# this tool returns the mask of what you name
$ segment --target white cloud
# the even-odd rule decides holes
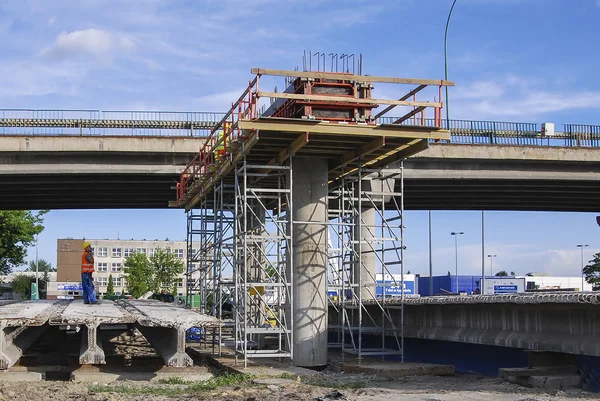
[[[48,22],[48,26],[52,26],[54,25],[56,21],[56,17],[52,16],[54,17],[49,18]]]
[[[127,36],[93,28],[69,32],[61,32],[56,39],[54,45],[41,51],[40,55],[59,60],[63,60],[71,58],[92,55],[97,56],[106,55],[113,51],[130,51],[135,48],[134,41]]]
[[[600,91],[581,90],[577,91],[557,81],[535,79],[527,79],[512,75],[490,80],[476,81],[470,84],[457,86],[451,89],[450,102],[453,112],[454,118],[485,119],[516,118],[524,118],[531,120],[545,114],[569,110],[600,109]]]

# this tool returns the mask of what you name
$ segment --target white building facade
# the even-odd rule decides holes
[[[109,239],[99,240],[89,239],[94,251],[95,263],[95,269],[94,280],[98,287],[98,293],[103,296],[106,292],[110,274],[112,275],[115,294],[120,295],[127,294],[127,285],[124,272],[126,258],[135,253],[140,253],[144,254],[149,258],[153,256],[157,249],[170,249],[175,256],[181,259],[184,265],[184,273],[187,269],[187,246],[186,241],[152,240],[113,240]],[[181,274],[178,280],[178,291],[179,295],[184,295],[186,283],[184,274]],[[191,251],[195,254],[197,247]],[[195,271],[195,266],[191,266]]]

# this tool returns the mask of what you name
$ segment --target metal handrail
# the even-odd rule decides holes
[[[182,136],[205,137],[215,133],[227,121],[246,117],[239,112],[239,100],[235,107],[226,113],[214,112],[139,111],[89,110],[0,109],[0,135],[104,136]],[[442,128],[451,130],[451,143],[468,144],[534,146],[600,147],[600,125],[570,124],[563,124],[562,132],[557,132],[552,135],[545,134],[539,123],[472,120],[442,120]],[[400,123],[404,125],[423,125],[431,127],[437,126],[435,118],[410,118]],[[376,121],[381,124],[392,124],[399,117],[381,117]],[[211,145],[216,145],[213,137]]]

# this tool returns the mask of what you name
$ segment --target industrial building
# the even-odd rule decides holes
[[[430,276],[417,276],[417,288],[416,292],[421,296],[442,295],[452,293],[461,293],[472,294],[477,293],[480,288],[481,275],[449,275],[433,276],[433,294],[430,290]],[[524,276],[510,276],[505,278],[509,279],[511,278],[524,280],[524,291],[555,291],[560,290],[569,291],[592,291],[592,285],[586,282],[582,281],[582,277],[563,277],[544,275],[526,275]],[[493,280],[502,279],[506,277],[486,276],[485,280]]]
[[[186,267],[188,262],[187,247],[186,241],[155,240],[91,239],[85,239],[91,243],[94,250],[95,262],[95,269],[94,278],[99,295],[105,295],[109,278],[112,274],[115,294],[122,295],[127,293],[126,281],[124,277],[125,259],[129,256],[137,252],[151,257],[157,249],[170,249],[177,257],[181,259]],[[50,292],[76,292],[69,294],[53,294],[51,295],[78,296],[78,287],[71,284],[81,282],[81,260],[83,239],[66,238],[57,240],[57,277],[56,284],[49,289]],[[186,275],[181,273],[178,283],[179,295],[183,295],[186,284]]]

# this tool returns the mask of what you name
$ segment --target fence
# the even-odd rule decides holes
[[[206,136],[223,118],[226,113],[214,112],[127,111],[70,110],[0,109],[0,135],[61,135],[96,136],[100,135],[113,136]],[[514,122],[463,120],[451,120],[442,120],[443,128],[451,129],[451,143],[464,144],[587,147],[600,147],[600,125],[563,124],[562,132],[556,132],[552,135],[543,134],[541,124],[526,122]],[[403,125],[420,124],[435,126],[435,118],[421,120],[409,119],[402,122]],[[399,117],[382,117],[377,121],[382,124],[392,124]]]

